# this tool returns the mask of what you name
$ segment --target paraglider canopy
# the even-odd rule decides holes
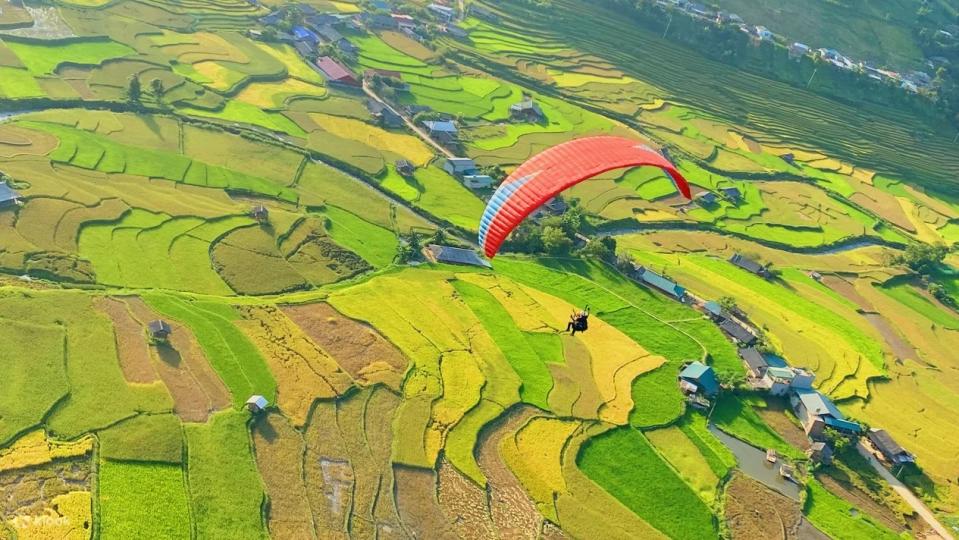
[[[480,223],[479,242],[488,258],[494,257],[505,239],[526,217],[556,195],[578,183],[608,171],[637,166],[656,166],[666,171],[684,196],[691,199],[689,184],[670,162],[658,152],[637,141],[617,136],[600,136],[579,139],[567,142],[543,151],[518,167],[497,189],[487,206]]]

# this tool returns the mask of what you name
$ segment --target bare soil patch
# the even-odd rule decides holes
[[[460,538],[453,530],[449,522],[438,505],[436,489],[437,483],[436,473],[431,470],[414,468],[401,465],[394,465],[395,490],[397,508],[405,527],[412,537],[449,540]]]
[[[188,328],[173,321],[167,321],[172,330],[168,343],[153,346],[155,368],[174,399],[174,413],[184,421],[191,422],[205,422],[213,411],[224,409],[231,405],[232,401],[228,390],[209,364],[192,333]],[[160,318],[158,314],[153,311],[139,298],[131,297],[124,299],[134,317],[143,325]]]
[[[304,481],[302,457],[306,448],[303,439],[286,418],[276,412],[258,416],[254,423],[252,431],[256,462],[269,498],[269,506],[267,514],[267,522],[272,538],[310,538],[313,530],[313,519]]]
[[[472,482],[453,467],[444,457],[440,462],[438,473],[439,479],[438,499],[441,507],[446,515],[452,519],[454,531],[462,538],[496,538],[487,500],[487,492]]]
[[[109,316],[113,323],[118,355],[122,371],[126,380],[131,383],[150,383],[158,380],[158,375],[153,363],[149,347],[143,326],[128,311],[126,302],[113,298],[96,298],[94,303],[98,310]]]
[[[796,539],[803,519],[799,503],[772,490],[760,483],[744,475],[736,473],[727,485],[726,494],[725,517],[732,539],[780,539],[787,540]]]
[[[316,399],[329,399],[343,394],[353,383],[350,375],[344,372],[335,361],[315,345],[294,323],[275,307],[243,306],[238,308],[246,320],[236,323],[261,351],[277,381],[278,405],[290,418],[296,426],[303,426],[306,422],[310,408]]]
[[[536,539],[543,524],[543,519],[536,506],[519,481],[503,461],[498,450],[503,437],[513,434],[537,411],[531,407],[512,408],[508,413],[482,431],[477,441],[478,463],[487,477],[489,496],[490,514],[496,530],[504,537],[516,539]]]
[[[399,390],[409,362],[394,345],[369,326],[344,316],[326,303],[285,307],[283,311],[324,351],[338,362],[343,369],[355,380],[362,385],[371,385],[380,382],[395,390]]]

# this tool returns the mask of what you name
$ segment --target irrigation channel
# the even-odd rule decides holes
[[[781,463],[768,463],[765,452],[723,432],[710,423],[709,429],[724,445],[731,450],[736,457],[740,468],[743,473],[776,491],[796,501],[800,501],[801,486],[795,482],[781,476],[780,471]]]

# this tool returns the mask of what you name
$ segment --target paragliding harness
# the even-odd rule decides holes
[[[571,335],[575,335],[576,332],[585,332],[588,328],[589,307],[588,304],[582,312],[575,312],[570,316],[570,320],[567,326],[567,331],[571,332]]]

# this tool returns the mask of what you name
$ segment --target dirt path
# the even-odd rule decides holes
[[[378,102],[401,118],[404,122],[416,135],[443,155],[448,158],[455,157],[453,153],[435,141],[423,130],[414,123],[412,119],[402,114],[379,97],[368,84],[364,80],[362,87],[365,93],[372,99]]]
[[[945,540],[954,540],[954,538],[947,528],[940,523],[932,512],[926,507],[922,501],[911,492],[907,486],[906,486],[894,476],[874,457],[861,442],[857,444],[857,449],[869,462],[873,467],[890,485],[915,511],[918,515],[932,527],[935,532]]]

